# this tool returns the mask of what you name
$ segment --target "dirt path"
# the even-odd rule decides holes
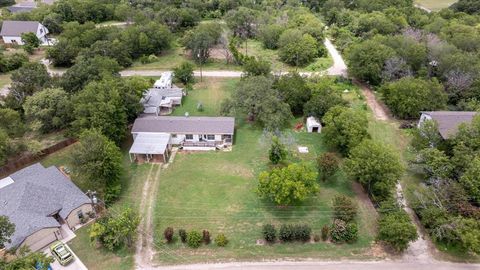
[[[159,182],[159,176],[162,166],[158,164],[151,164],[151,167],[147,176],[147,179],[143,187],[140,205],[140,216],[143,217],[140,223],[138,230],[137,242],[136,247],[135,260],[137,267],[142,269],[152,266],[151,262],[155,251],[153,245],[153,209]]]
[[[362,83],[354,79],[354,83],[360,87],[366,99],[367,104],[373,112],[374,116],[377,120],[386,121],[391,119],[390,114],[388,110],[383,103],[379,102],[370,88]]]

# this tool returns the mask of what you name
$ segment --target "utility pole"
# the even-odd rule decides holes
[[[201,57],[201,54],[199,53],[198,52],[197,56],[200,62],[200,82],[202,82],[203,76],[202,71],[202,67],[203,61]]]

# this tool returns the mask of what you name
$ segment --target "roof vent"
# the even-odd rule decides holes
[[[189,117],[189,112],[185,112],[185,117]]]

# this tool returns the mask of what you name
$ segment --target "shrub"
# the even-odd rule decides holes
[[[202,235],[203,242],[208,245],[209,243],[210,245],[211,239],[210,234],[208,230],[203,230]]]
[[[358,227],[356,223],[352,222],[351,222],[347,224],[346,228],[345,241],[348,243],[352,243],[357,241],[358,239]]]
[[[277,164],[279,163],[286,158],[288,153],[284,145],[282,144],[277,136],[273,136],[272,138],[272,142],[271,147],[269,151],[269,158],[272,163],[273,164]]]
[[[353,203],[351,199],[343,195],[338,195],[334,197],[333,201],[334,219],[339,219],[344,221],[348,223],[349,222],[355,219],[357,214],[357,206]]]
[[[263,234],[264,238],[267,242],[271,243],[275,242],[277,236],[275,235],[277,234],[275,226],[271,224],[267,224],[263,226]]]
[[[187,234],[186,230],[182,229],[181,230],[180,228],[178,233],[183,244],[184,243],[187,241]]]
[[[191,231],[187,233],[187,243],[189,247],[194,248],[198,248],[201,244],[202,239],[202,235],[199,232],[195,231]]]
[[[227,245],[229,241],[228,241],[227,237],[223,234],[222,233],[216,236],[218,237],[215,238],[215,242],[217,245],[218,246],[223,247]]]
[[[323,241],[327,241],[328,237],[329,237],[330,229],[328,225],[324,225],[321,230],[321,237]]]
[[[280,228],[279,233],[279,239],[284,242],[294,241],[294,234],[293,230],[294,230],[292,225],[287,225],[283,224]]]
[[[330,152],[326,152],[328,153],[324,153],[317,158],[317,166],[319,173],[320,176],[323,181],[327,181],[326,180],[334,175],[338,169],[340,160],[339,159],[336,155],[337,154]]]
[[[319,242],[321,238],[320,235],[316,234],[314,236],[314,240],[315,242]]]
[[[311,230],[311,228],[307,225],[294,225],[293,228],[294,239],[298,241],[301,241],[306,242],[310,240]]]
[[[167,227],[164,231],[164,236],[167,241],[167,243],[171,243],[173,241],[174,229],[171,227]]]

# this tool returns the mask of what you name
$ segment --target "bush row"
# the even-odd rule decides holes
[[[267,242],[271,243],[275,242],[277,238],[283,242],[287,242],[298,241],[306,242],[310,240],[312,229],[307,225],[294,225],[290,224],[286,225],[286,224],[281,225],[280,229],[277,236],[277,231],[274,225],[270,224],[263,225],[263,234],[264,238]]]
[[[182,243],[186,243],[189,247],[194,248],[198,248],[203,243],[207,245],[211,243],[211,233],[207,230],[203,230],[202,233],[194,230],[188,232],[184,229],[178,229],[178,235]],[[175,230],[171,227],[167,227],[164,231],[164,237],[168,244],[174,242]],[[227,245],[229,241],[224,234],[220,233],[215,237],[214,241],[217,246],[223,247]]]

